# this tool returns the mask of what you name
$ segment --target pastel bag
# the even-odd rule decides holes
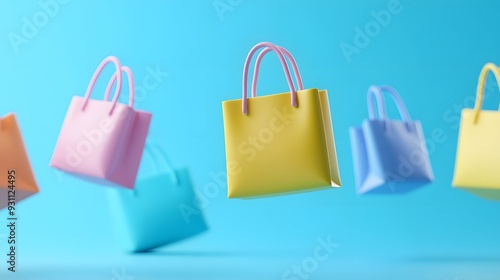
[[[341,186],[336,154],[327,91],[314,88],[304,90],[295,61],[289,52],[268,42],[263,42],[253,47],[247,57],[243,71],[243,88],[242,99],[225,101],[222,103],[223,113],[229,198],[251,198],[298,193]],[[262,56],[270,50],[277,54],[284,70],[290,91],[266,96],[256,97],[256,79]],[[267,47],[257,60],[254,78],[252,98],[248,99],[248,69],[253,56],[259,49]],[[289,58],[297,77],[298,92],[294,86],[283,53]]]
[[[500,160],[500,111],[481,110],[487,74],[492,71],[500,87],[500,69],[494,63],[488,63],[483,68],[480,74],[478,83],[476,101],[473,109],[466,108],[462,110],[457,149],[455,167],[453,182],[453,186],[467,191],[480,197],[492,200],[500,200],[500,173],[498,167]]]
[[[122,68],[117,58],[110,56],[103,60],[93,75],[84,97],[74,96],[70,105],[60,133],[50,165],[55,168],[86,180],[105,185],[121,187],[133,189],[137,173],[152,115],[146,112],[133,109],[134,99],[134,83],[132,71],[127,67]],[[104,100],[89,99],[96,81],[103,69],[108,63],[113,63],[117,70],[108,85],[108,89],[117,81],[115,94],[112,101],[108,101],[109,97],[107,93]],[[120,94],[122,81],[122,70],[128,75],[130,95],[129,105],[123,104],[117,102]]]
[[[155,175],[141,178],[134,190],[108,189],[108,197],[116,234],[123,250],[131,252],[137,252],[150,250],[200,234],[208,229],[201,210],[193,207],[196,197],[189,173],[186,168],[174,170],[168,161],[166,154],[161,148],[149,143],[146,146],[146,156],[152,159],[156,170]]]
[[[357,194],[368,194],[406,193],[433,181],[434,177],[421,125],[419,121],[412,120],[400,95],[394,88],[387,86],[371,86],[368,91],[368,99],[369,119],[363,121],[362,126],[350,128],[350,134]],[[383,92],[388,92],[396,104],[403,120],[389,120],[384,103]],[[378,99],[379,119],[375,114],[374,97]]]
[[[26,150],[17,120],[14,113],[10,113],[5,116],[0,118],[0,209],[7,207],[9,201],[17,203],[38,192],[39,190]]]

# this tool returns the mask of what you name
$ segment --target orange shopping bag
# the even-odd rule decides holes
[[[17,202],[26,198],[39,191],[24,145],[18,124],[14,114],[9,114],[0,119],[0,209],[5,208],[10,200]]]

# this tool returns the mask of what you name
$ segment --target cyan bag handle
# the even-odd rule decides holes
[[[82,112],[87,105],[98,78],[107,64],[112,63],[115,65],[116,69],[115,73],[118,81],[114,97],[112,101],[112,105],[109,114],[111,115],[115,107],[119,97],[121,89],[122,79],[122,74],[120,70],[121,66],[119,60],[114,56],[108,56],[103,60],[97,68],[92,77],[90,81],[84,97],[84,101],[82,107]]]
[[[368,104],[370,119],[376,119],[375,114],[375,108],[373,94],[377,100],[380,119],[387,121],[389,120],[388,115],[386,111],[383,94],[385,92],[389,93],[396,105],[402,119],[404,121],[408,123],[412,121],[409,113],[403,100],[398,92],[393,88],[389,86],[385,85],[379,86],[371,86],[368,91]]]
[[[297,94],[295,90],[289,70],[284,57],[278,47],[271,43],[267,42],[261,42],[253,47],[248,54],[245,63],[243,71],[242,84],[242,112],[247,115],[248,111],[248,75],[250,63],[253,56],[258,50],[265,47],[269,48],[277,54],[280,61],[282,65],[290,89],[291,97],[291,103],[293,107],[297,107]]]
[[[476,123],[483,104],[484,95],[484,91],[485,85],[487,81],[487,76],[490,71],[493,73],[496,79],[497,83],[500,89],[500,68],[496,65],[492,63],[488,63],[486,64],[485,64],[481,71],[478,82],[476,98],[474,109],[473,118],[473,122]],[[500,111],[500,106],[499,109]]]
[[[298,90],[303,90],[303,85],[301,75],[298,67],[296,61],[289,51],[282,47],[278,46],[277,46],[281,53],[287,58],[291,65],[294,72],[295,78],[297,82],[297,86]],[[269,52],[273,50],[267,46],[265,49],[261,51],[257,57],[256,62],[254,68],[254,72],[252,84],[252,97],[257,97],[256,92],[260,66],[263,57]]]
[[[108,83],[105,94],[104,100],[108,102],[110,94],[112,88],[116,81],[120,72],[124,72],[127,74],[129,85],[129,107],[133,107],[135,95],[135,88],[134,77],[132,71],[129,67],[125,66],[121,66],[120,71],[115,72],[112,77]]]
[[[179,179],[174,169],[169,160],[167,155],[162,148],[158,145],[148,140],[145,146],[145,151],[149,156],[152,160],[155,166],[155,172],[159,173],[164,170],[171,175],[172,182],[176,185],[179,185]],[[163,169],[160,167],[163,166]]]

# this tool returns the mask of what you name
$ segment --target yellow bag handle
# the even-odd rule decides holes
[[[500,89],[500,68],[496,65],[492,63],[489,63],[485,64],[481,71],[478,82],[476,100],[474,110],[474,115],[473,122],[476,123],[483,103],[484,91],[485,85],[487,81],[487,76],[490,70],[493,74],[494,74],[499,87]],[[500,111],[500,106],[499,109]]]

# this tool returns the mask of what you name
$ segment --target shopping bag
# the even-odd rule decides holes
[[[134,97],[134,83],[132,73],[128,67],[122,67],[116,57],[108,57],[99,65],[92,78],[84,98],[77,96],[73,97],[61,130],[50,165],[51,166],[65,172],[90,181],[105,185],[123,187],[133,189],[145,141],[147,136],[152,115],[146,112],[133,109]],[[109,89],[116,80],[117,84],[113,101],[108,101],[109,93],[103,101],[90,99],[91,93],[97,79],[103,69],[108,63],[114,63],[117,70],[110,82]],[[130,100],[128,105],[117,103],[121,90],[122,70],[128,75],[130,91]]]
[[[243,72],[243,99],[225,101],[222,103],[223,113],[229,198],[253,198],[296,193],[341,186],[334,141],[327,91],[314,88],[303,90],[299,75],[297,77],[299,86],[296,92],[283,54],[278,47],[265,41],[252,48],[246,60]],[[267,47],[277,54],[284,70],[290,92],[257,97],[252,93],[253,98],[248,99],[247,90],[248,68],[254,53],[263,47]],[[297,66],[290,55],[292,65]]]
[[[396,90],[388,86],[370,86],[368,94],[369,119],[363,121],[362,126],[350,128],[350,134],[357,194],[367,194],[406,193],[433,181],[434,177],[420,122],[412,120],[401,97]],[[389,93],[395,102],[403,120],[389,120],[383,100],[383,92]],[[377,97],[380,118],[376,118],[373,97]]]
[[[500,87],[500,68],[491,63],[487,63],[483,68],[480,74],[477,90],[476,102],[474,109],[470,109],[466,108],[462,110],[461,117],[453,182],[453,186],[459,188],[463,189],[483,198],[494,200],[500,200],[500,173],[498,169],[498,165],[500,161],[500,111],[481,110],[483,101],[484,91],[487,75],[491,71],[495,76]]]
[[[0,118],[0,209],[6,208],[9,204],[8,202],[18,202],[36,193],[38,193],[39,189],[32,170],[19,127],[15,114],[12,113]],[[14,206],[12,203],[9,205]]]
[[[139,180],[134,190],[108,189],[108,197],[116,234],[118,235],[120,244],[125,251],[134,252],[146,251],[200,234],[208,229],[201,209],[194,206],[197,200],[187,168],[174,170],[169,163],[165,153],[160,148],[148,143],[146,147],[146,157],[151,158],[156,169],[156,174]]]

